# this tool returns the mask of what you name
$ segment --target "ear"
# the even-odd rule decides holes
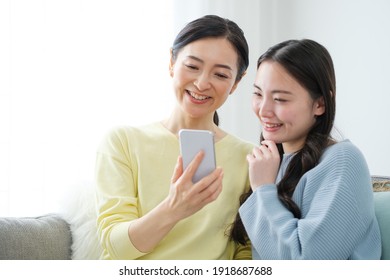
[[[317,116],[323,115],[325,112],[325,106],[324,99],[322,96],[315,101],[313,105],[314,111],[314,115]]]

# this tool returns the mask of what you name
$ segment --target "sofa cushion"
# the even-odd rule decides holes
[[[0,218],[0,259],[16,260],[69,259],[71,258],[71,235],[68,223],[58,215],[54,214],[49,214],[38,217],[18,217]]]
[[[380,228],[381,235],[382,241],[382,255],[381,259],[390,259],[390,191],[380,192],[374,192],[375,210],[376,215]]]

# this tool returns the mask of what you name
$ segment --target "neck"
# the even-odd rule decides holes
[[[212,131],[215,135],[215,140],[217,141],[224,137],[227,134],[222,130],[213,122],[213,118],[201,119],[197,118],[183,117],[179,115],[174,113],[170,117],[166,119],[161,122],[167,129],[177,136],[180,129],[192,129],[207,130]]]

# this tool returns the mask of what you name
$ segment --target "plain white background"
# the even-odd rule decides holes
[[[80,186],[93,180],[94,160],[97,145],[106,131],[117,125],[139,125],[164,118],[169,112],[174,101],[168,73],[169,49],[175,34],[189,21],[206,14],[216,14],[235,20],[244,30],[250,46],[250,64],[248,72],[235,92],[220,111],[221,126],[228,131],[252,142],[258,143],[260,128],[250,106],[257,57],[270,46],[283,40],[309,38],[316,40],[328,48],[334,60],[337,78],[337,106],[336,125],[343,137],[348,138],[360,148],[366,157],[371,173],[378,175],[390,175],[388,160],[390,153],[388,139],[390,135],[388,110],[390,103],[388,84],[390,57],[390,2],[383,0],[188,0],[109,1],[77,0],[60,1],[56,0],[18,0],[12,1],[0,0],[0,215],[36,215],[56,210],[58,197],[73,186]]]
[[[170,91],[168,67],[172,28],[170,1],[116,1],[70,0],[64,1],[24,0],[8,1],[0,0],[0,75],[1,79],[0,122],[0,215],[36,215],[57,210],[59,196],[93,180],[96,149],[104,134],[113,127],[119,125],[137,125],[161,119],[170,111],[174,96]]]

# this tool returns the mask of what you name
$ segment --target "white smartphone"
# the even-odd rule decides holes
[[[193,183],[197,182],[204,177],[208,175],[216,168],[216,164],[214,144],[214,136],[213,132],[206,130],[183,129],[179,131],[180,149],[183,161],[183,165],[184,171],[195,156],[199,151],[203,150],[205,154],[203,159],[195,173],[192,179]]]

